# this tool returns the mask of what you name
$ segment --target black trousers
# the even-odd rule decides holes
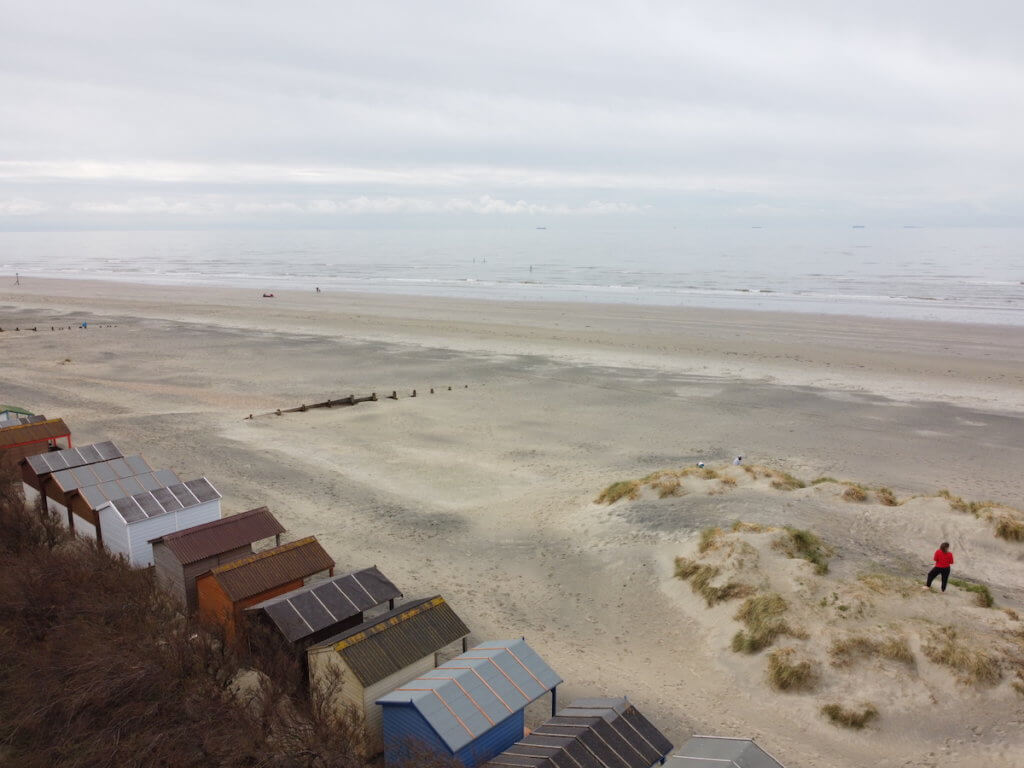
[[[926,584],[929,588],[936,576],[941,575],[941,587],[942,591],[946,591],[947,584],[951,569],[950,567],[941,568],[935,567],[931,569],[928,575]]]

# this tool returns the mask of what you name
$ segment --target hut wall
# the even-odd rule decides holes
[[[237,560],[252,554],[252,547],[248,544],[193,563],[183,565],[165,544],[157,543],[153,548],[155,570],[157,578],[163,588],[179,599],[190,615],[198,608],[196,581],[198,577],[219,565]]]
[[[244,609],[258,603],[302,586],[303,579],[290,581],[275,588],[234,603],[224,591],[212,575],[204,575],[196,580],[198,605],[200,619],[206,623],[220,625],[224,628],[225,636],[228,640],[234,640],[238,630],[244,619]]]
[[[152,546],[149,542],[154,538],[197,525],[221,519],[220,499],[215,499],[182,510],[135,522],[127,525],[130,549],[125,553],[134,567],[146,567],[153,564]],[[114,509],[106,507],[112,514],[113,524],[125,525]],[[106,528],[104,519],[104,532]]]
[[[382,707],[376,704],[376,700],[406,683],[423,675],[436,667],[435,660],[435,653],[423,657],[412,664],[369,686],[362,690],[363,694],[361,705],[367,728],[371,735],[376,738],[381,738]],[[339,658],[337,653],[332,654]]]

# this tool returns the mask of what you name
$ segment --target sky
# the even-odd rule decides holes
[[[705,224],[1024,226],[1024,4],[1016,2],[646,2],[568,1],[315,2],[94,0],[90,3],[0,0],[0,229],[293,228],[376,226],[513,226],[648,227]]]

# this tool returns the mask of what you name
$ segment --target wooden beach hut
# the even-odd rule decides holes
[[[0,425],[8,421],[16,421],[20,419],[26,419],[35,416],[32,412],[13,405],[0,405]]]
[[[220,503],[221,495],[206,477],[113,499],[95,508],[99,523],[97,527],[104,535],[103,543],[112,552],[123,555],[133,567],[147,567],[154,564],[151,539],[185,528],[219,519],[221,515]]]
[[[0,460],[14,465],[27,456],[44,453],[53,450],[72,447],[71,432],[62,419],[46,419],[42,417],[29,416],[5,421],[6,426],[0,425]]]
[[[227,639],[234,640],[242,625],[244,609],[302,586],[305,579],[326,571],[332,576],[335,563],[314,537],[310,536],[233,562],[217,566],[197,578],[196,583],[199,616],[206,624],[222,626]]]
[[[565,766],[587,766],[591,768],[650,768],[663,762],[672,749],[672,743],[624,697],[618,698],[579,699],[535,729],[523,739],[485,764],[484,768],[561,768]]]
[[[525,707],[550,691],[554,710],[555,688],[563,681],[522,639],[484,643],[421,676],[407,682],[376,701],[382,708],[382,732],[387,763],[394,763],[407,756],[409,746],[415,744],[429,751],[455,758],[469,768],[479,766],[507,749],[524,736]]]
[[[264,506],[163,535],[151,540],[156,577],[161,586],[180,600],[190,615],[197,608],[196,577],[220,565],[236,561],[254,553],[251,545],[274,536],[276,546],[280,544],[280,536],[286,530],[267,508]]]
[[[41,496],[46,496],[47,485],[52,482],[52,476],[54,472],[123,457],[123,453],[113,442],[107,441],[61,450],[37,454],[25,457],[19,462],[24,493],[28,503],[35,505]]]
[[[381,708],[375,701],[383,695],[438,666],[443,660],[443,655],[466,651],[465,643],[470,631],[442,596],[433,596],[404,604],[310,647],[307,653],[310,683],[325,692],[340,683],[340,690],[333,691],[339,709],[354,708],[363,718],[370,735],[380,740]]]
[[[274,630],[291,648],[304,653],[309,646],[363,622],[365,611],[387,604],[393,609],[395,599],[402,596],[401,591],[374,566],[319,580],[245,608],[246,619]]]
[[[666,768],[721,768],[731,766],[743,766],[743,768],[785,768],[782,764],[758,745],[752,739],[695,735],[680,748],[674,751],[665,763]]]

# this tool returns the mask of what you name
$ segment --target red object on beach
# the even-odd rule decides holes
[[[264,298],[273,298],[275,297],[273,293],[265,293],[261,295]]]

